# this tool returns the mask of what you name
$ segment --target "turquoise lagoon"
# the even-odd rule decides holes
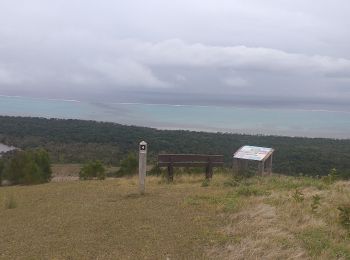
[[[172,105],[166,104],[115,103],[99,103],[70,100],[39,99],[35,98],[0,96],[0,115],[43,117],[48,118],[79,119],[114,122],[122,124],[152,127],[160,129],[182,129],[200,131],[241,133],[275,135],[339,138],[350,138],[350,112],[342,111],[331,111],[291,109],[270,109],[246,108],[223,106]]]

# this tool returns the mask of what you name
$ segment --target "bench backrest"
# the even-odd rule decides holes
[[[215,155],[195,154],[162,154],[158,155],[158,166],[163,167],[172,165],[173,166],[186,167],[190,167],[205,166],[210,165],[214,167],[217,166],[222,166],[224,163],[224,156],[222,155]]]

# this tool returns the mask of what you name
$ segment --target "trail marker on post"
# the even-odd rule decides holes
[[[147,144],[145,141],[141,141],[139,145],[139,189],[141,194],[144,194],[145,192],[145,181],[147,162]]]

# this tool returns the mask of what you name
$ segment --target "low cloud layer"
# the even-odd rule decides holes
[[[346,46],[349,41],[346,33],[348,22],[344,19],[350,4],[345,1],[337,1],[338,6],[331,1],[320,1],[314,6],[304,1],[266,1],[263,6],[260,1],[248,1],[244,4],[239,1],[180,1],[169,6],[160,1],[140,2],[105,1],[99,4],[88,1],[55,1],[49,4],[44,1],[15,1],[1,4],[0,17],[0,94],[56,97],[94,100],[125,101],[188,103],[234,104],[241,103],[282,103],[293,105],[315,103],[320,108],[332,105],[347,107],[350,102],[350,55]]]

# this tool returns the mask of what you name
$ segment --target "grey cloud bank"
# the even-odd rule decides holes
[[[309,1],[257,1],[176,1],[176,3],[163,1],[37,1],[0,1],[0,94],[40,96],[54,98],[66,98],[96,100],[172,103],[240,105],[255,106],[281,106],[325,109],[350,110],[350,54],[348,48],[350,36],[346,33],[350,25],[349,13],[350,5],[349,1],[317,1],[317,5]]]

